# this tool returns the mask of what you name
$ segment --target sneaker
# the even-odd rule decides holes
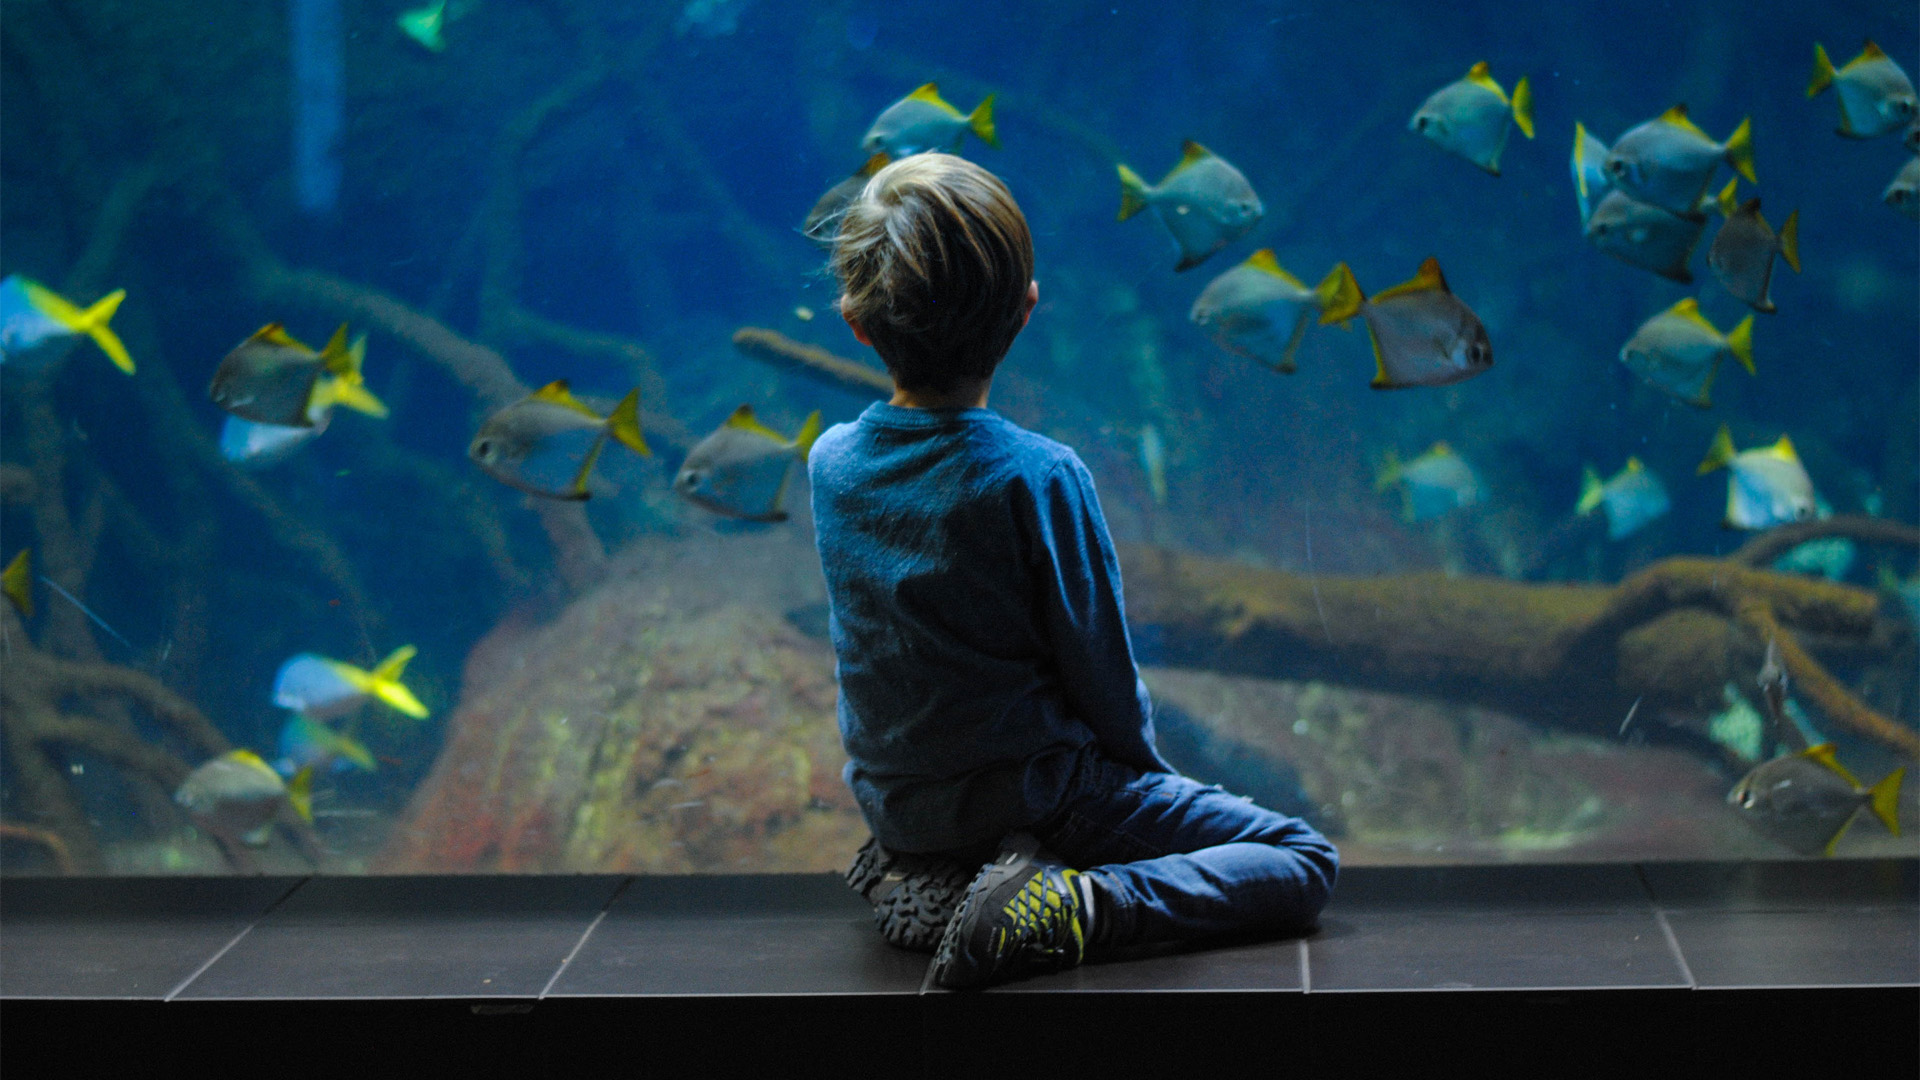
[[[1074,967],[1084,959],[1090,914],[1083,901],[1079,871],[1040,856],[1029,842],[1011,845],[975,876],[940,942],[932,972],[935,983],[949,989],[977,988],[1019,977]]]
[[[891,945],[908,950],[933,954],[976,870],[970,865],[948,859],[889,851],[870,838],[863,846],[845,876],[849,886],[873,907],[876,926]]]

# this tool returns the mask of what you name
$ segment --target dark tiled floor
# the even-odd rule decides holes
[[[0,997],[207,1000],[466,998],[910,995],[921,989],[928,958],[887,948],[873,931],[867,909],[832,875],[677,878],[547,877],[262,879],[10,880],[0,884]],[[1241,991],[1507,990],[1920,984],[1920,917],[1914,862],[1834,862],[1374,869],[1349,871],[1315,936],[1164,950],[1005,987],[1006,993]]]

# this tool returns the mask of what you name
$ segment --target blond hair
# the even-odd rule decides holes
[[[990,377],[1024,323],[1026,297],[1033,274],[1032,242],[1026,220],[1003,182],[983,168],[951,154],[925,153],[898,160],[877,172],[843,212],[830,264],[842,288],[841,311],[865,332],[901,388],[938,392]]]

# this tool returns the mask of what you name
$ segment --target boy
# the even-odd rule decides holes
[[[1155,750],[1149,701],[1130,652],[1115,556],[1087,469],[1070,448],[1016,426],[985,407],[994,370],[1038,303],[1029,228],[1007,189],[994,175],[958,157],[931,152],[902,159],[879,171],[844,212],[831,262],[842,289],[840,310],[858,339],[878,352],[896,384],[893,397],[819,437],[808,462],[818,545],[827,584],[849,784],[878,845],[862,854],[937,883],[942,865],[979,865],[938,941],[932,975],[945,988],[969,988],[1080,963],[1088,950],[1254,929],[1308,928],[1332,890],[1337,852],[1311,826],[1175,774]]]

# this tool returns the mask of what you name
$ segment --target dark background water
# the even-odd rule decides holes
[[[727,342],[736,325],[768,325],[851,356],[859,347],[829,313],[833,287],[795,226],[821,191],[860,164],[859,138],[882,107],[929,79],[963,112],[993,92],[1002,150],[968,139],[961,151],[1005,177],[1034,226],[1043,304],[1005,366],[999,401],[1020,419],[1073,444],[1093,466],[1116,534],[1303,569],[1366,574],[1434,566],[1528,577],[1613,577],[1662,554],[1723,552],[1724,475],[1691,475],[1719,422],[1742,448],[1789,434],[1832,508],[1916,518],[1917,230],[1879,200],[1908,155],[1893,136],[1858,143],[1835,136],[1835,97],[1804,98],[1814,40],[1842,63],[1870,36],[1912,73],[1920,27],[1912,4],[997,4],[745,3],[730,35],[675,34],[680,5],[473,2],[432,55],[395,29],[398,5],[346,2],[344,180],[335,210],[313,217],[294,206],[288,14],[283,4],[9,1],[0,10],[0,269],[59,285],[87,243],[110,183],[153,155],[230,193],[281,259],[370,284],[474,334],[484,320],[481,266],[499,133],[523,108],[604,54],[611,77],[550,117],[517,158],[517,300],[537,315],[637,340],[653,353],[667,398],[649,404],[699,434],[744,400],[786,431],[812,408],[846,421],[862,402],[744,361]],[[303,649],[368,663],[405,640],[421,645],[411,680],[444,717],[467,649],[508,609],[546,593],[553,571],[543,534],[518,495],[478,477],[462,457],[479,408],[470,393],[390,339],[370,342],[367,377],[395,411],[384,425],[342,413],[326,436],[258,481],[301,521],[337,540],[377,605],[382,640],[344,613],[308,558],[266,538],[257,513],[214,477],[172,465],[164,448],[213,436],[221,416],[201,390],[221,355],[263,322],[280,319],[316,343],[332,328],[327,315],[262,309],[241,288],[196,183],[162,183],[137,216],[98,289],[128,288],[120,324],[149,379],[172,380],[190,403],[193,431],[158,425],[123,380],[83,351],[54,384],[78,489],[96,470],[165,535],[185,543],[198,516],[217,522],[193,556],[214,569],[203,609],[183,613],[148,560],[110,539],[88,584],[87,600],[137,647],[106,654],[154,670],[195,699],[235,741],[267,749],[280,722],[267,693],[279,661]],[[1638,383],[1614,358],[1639,323],[1688,294],[1724,329],[1744,312],[1695,257],[1696,285],[1686,289],[1601,255],[1582,240],[1567,164],[1576,119],[1606,140],[1678,102],[1715,138],[1752,116],[1761,196],[1775,225],[1799,207],[1804,274],[1776,273],[1777,314],[1756,320],[1757,379],[1722,371],[1711,412],[1696,411]],[[1446,390],[1374,393],[1365,335],[1315,330],[1289,379],[1217,351],[1185,318],[1205,281],[1264,245],[1309,283],[1344,259],[1370,292],[1404,281],[1429,254],[1490,328],[1496,367]],[[1117,223],[1116,161],[1157,180],[1192,137],[1245,172],[1269,209],[1255,233],[1184,275],[1151,217]],[[1531,77],[1539,139],[1511,139],[1497,180],[1405,130],[1420,100],[1484,58],[1503,86]],[[1387,449],[1408,458],[1442,438],[1477,466],[1491,493],[1482,509],[1439,525],[1407,525],[1371,479]],[[1568,519],[1585,463],[1609,475],[1632,453],[1664,478],[1675,502],[1669,519],[1619,545]],[[591,511],[608,545],[713,528],[664,492],[676,454],[610,465],[624,492]],[[606,359],[515,343],[504,349],[523,383],[568,377],[580,391],[620,394],[634,373]],[[397,799],[431,762],[437,727],[381,726],[377,740],[390,765],[366,785]],[[484,500],[525,576],[503,582],[447,498]],[[1170,505],[1154,507],[1138,459],[1144,424],[1159,429],[1169,449]],[[185,660],[159,660],[190,619],[202,623],[206,646]],[[8,462],[32,457],[17,423],[0,437]],[[29,524],[12,506],[1,517],[9,555]]]

